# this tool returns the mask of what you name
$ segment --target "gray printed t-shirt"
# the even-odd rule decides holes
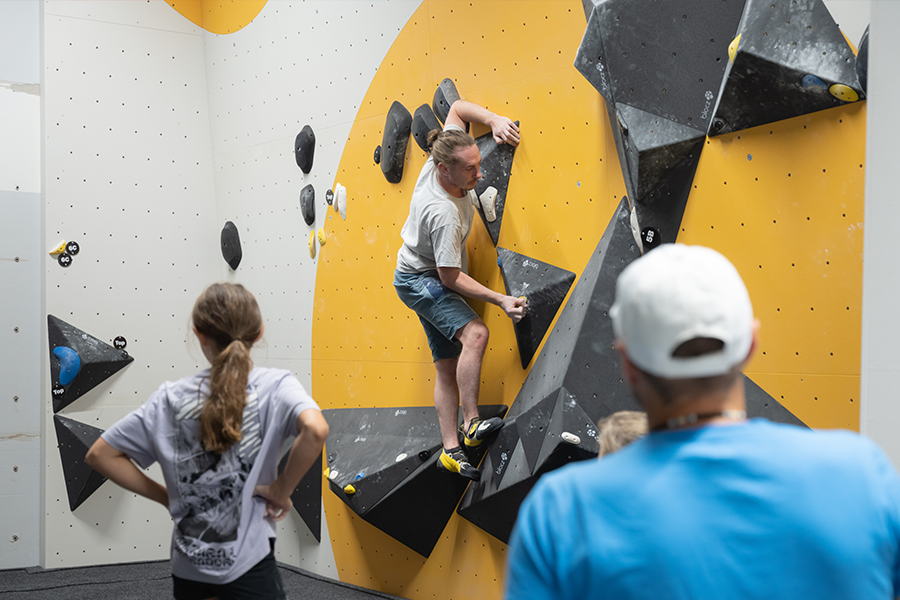
[[[440,186],[436,177],[437,168],[430,155],[419,175],[411,200],[409,216],[400,232],[404,243],[398,252],[397,270],[402,273],[420,273],[442,267],[457,267],[467,274],[466,242],[471,230],[474,214],[474,205],[478,200],[473,189],[461,198],[455,198]],[[444,129],[463,129],[453,125],[449,125]]]
[[[277,469],[285,439],[298,434],[296,423],[298,415],[305,409],[320,409],[290,371],[255,367],[249,374],[247,389],[248,395],[242,419],[242,439],[220,455],[204,450],[200,437],[200,412],[209,391],[209,369],[175,382],[166,382],[139,408],[123,418],[100,436],[112,447],[126,454],[144,468],[159,461],[166,482],[170,513],[174,522],[171,552],[173,575],[186,579],[210,583],[227,583],[241,576],[271,552],[269,539],[275,537],[274,523],[264,518],[265,500],[252,496],[256,485],[272,483],[277,476]]]

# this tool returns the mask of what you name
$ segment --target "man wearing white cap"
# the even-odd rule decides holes
[[[757,419],[745,420],[745,397],[741,371],[756,348],[758,327],[745,286],[735,268],[719,253],[703,247],[664,244],[628,266],[619,277],[610,314],[626,380],[647,413],[651,434],[603,460],[573,464],[542,478],[522,506],[511,541],[506,586],[506,599],[591,598],[884,599],[900,597],[900,478],[883,453],[871,442],[851,432],[819,432]]]

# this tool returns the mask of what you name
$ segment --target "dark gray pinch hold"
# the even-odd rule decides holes
[[[228,263],[232,270],[236,270],[240,263],[242,258],[242,250],[238,230],[235,224],[228,220],[222,230],[220,238],[223,258]]]
[[[310,126],[306,125],[297,136],[295,140],[295,156],[298,167],[306,174],[310,173],[313,163],[316,139],[314,132]]]
[[[412,123],[412,117],[407,109],[399,101],[394,101],[389,110],[386,119],[383,136],[381,169],[387,181],[391,183],[399,183],[402,178],[404,162]]]
[[[312,225],[315,221],[315,191],[312,184],[308,184],[301,190],[300,197],[301,212],[307,225]]]
[[[441,130],[441,126],[431,108],[428,104],[422,104],[414,113],[412,128],[413,137],[419,147],[426,152],[428,151],[427,140],[429,132],[435,129]]]

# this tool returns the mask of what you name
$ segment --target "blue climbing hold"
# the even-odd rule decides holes
[[[747,160],[750,161],[752,161],[752,154],[748,154],[747,156]]]
[[[80,370],[81,364],[81,360],[79,356],[73,349],[63,346],[54,347],[53,353],[59,361],[60,367],[59,383],[64,386],[69,384],[76,376]]]
[[[355,476],[354,480],[357,481],[365,477],[366,476],[365,472],[360,472]]]
[[[498,255],[497,262],[498,267],[502,268],[502,262],[499,256]]]
[[[812,90],[819,89],[817,90],[827,91],[828,87],[822,80],[815,76],[811,74],[807,74],[801,79],[801,83],[804,89],[808,90]]]

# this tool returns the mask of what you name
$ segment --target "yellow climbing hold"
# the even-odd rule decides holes
[[[68,243],[64,240],[54,249],[49,252],[50,256],[55,256],[63,253],[66,249],[66,243]]]
[[[343,489],[343,490],[346,494],[351,495],[355,493],[356,491],[355,487],[351,484],[347,484]]]
[[[330,467],[326,467],[323,472],[323,475],[325,479],[328,479],[330,474]]]
[[[729,44],[728,51],[729,59],[730,63],[733,63],[735,58],[738,46],[741,38],[741,33]]]
[[[855,102],[859,100],[859,97],[856,91],[852,88],[843,84],[834,84],[829,89],[830,93],[837,98],[845,102]]]
[[[311,231],[309,239],[309,252],[311,258],[315,258],[316,250],[315,241],[316,243],[316,236],[315,232]]]
[[[319,242],[320,246],[324,246],[326,242],[326,235],[323,228],[319,227],[317,234],[317,238]]]

